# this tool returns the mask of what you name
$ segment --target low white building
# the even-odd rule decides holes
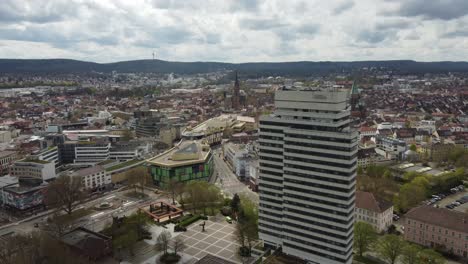
[[[95,189],[104,187],[110,184],[111,184],[111,174],[107,172],[103,166],[99,165],[87,168],[76,171],[71,174],[72,176],[81,177],[82,179],[84,188],[89,189]]]
[[[370,224],[374,227],[377,232],[382,232],[387,230],[389,226],[393,224],[393,207],[392,203],[380,198],[374,196],[372,193],[368,192],[356,191],[355,220],[365,222]]]
[[[55,163],[52,161],[25,159],[26,160],[15,161],[11,168],[11,176],[18,177],[18,179],[42,179],[42,181],[47,181],[56,178]]]
[[[55,146],[46,149],[34,154],[33,156],[38,159],[41,160],[52,162],[57,166],[59,165],[59,159],[58,148]]]

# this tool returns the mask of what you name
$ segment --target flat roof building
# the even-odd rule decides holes
[[[213,160],[210,147],[206,144],[196,141],[189,141],[181,141],[178,145],[159,155],[148,160],[147,161],[154,183],[158,186],[165,188],[169,182],[174,179],[181,182],[187,182],[193,180],[208,180],[213,172]]]

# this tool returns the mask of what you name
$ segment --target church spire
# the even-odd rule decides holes
[[[233,109],[238,110],[239,110],[240,106],[240,86],[238,78],[238,73],[239,72],[235,71],[235,81],[233,89],[232,100],[232,105]]]

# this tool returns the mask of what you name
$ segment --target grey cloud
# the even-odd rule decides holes
[[[159,47],[165,44],[170,44],[174,45],[176,44],[180,44],[191,41],[194,37],[194,33],[185,29],[176,27],[168,26],[166,27],[155,28],[148,30],[149,34],[149,38],[142,40],[138,40],[134,42],[137,46],[146,47]]]
[[[408,17],[415,17],[420,16],[426,19],[433,19],[450,20],[462,17],[468,14],[468,0],[398,0],[399,6],[396,11],[385,12],[385,14],[390,15],[396,15]]]
[[[258,0],[233,0],[231,4],[230,10],[233,11],[237,11],[241,10],[242,11],[250,11],[252,12],[257,10],[259,6],[259,4]]]
[[[243,28],[253,30],[260,30],[258,31],[265,30],[269,30],[277,28],[286,26],[286,24],[282,23],[278,18],[272,19],[246,18],[239,21],[239,23],[240,27]]]
[[[405,20],[392,20],[390,21],[378,22],[376,25],[376,29],[379,30],[398,29],[405,29],[410,27],[412,23],[412,22]]]
[[[69,3],[66,1],[25,1],[3,0],[0,3],[0,22],[16,24],[23,22],[46,23],[62,21],[75,15],[73,6],[75,5],[71,2]]]
[[[363,30],[357,34],[357,40],[360,42],[365,42],[369,44],[376,44],[384,41],[388,39],[394,39],[396,36],[396,32],[392,31],[374,30]]]
[[[43,24],[38,24],[34,25],[30,25],[23,29],[11,28],[0,28],[0,39],[5,40],[10,40],[34,42],[48,43],[57,48],[68,48],[73,46],[80,42],[92,42],[103,46],[116,45],[119,43],[119,39],[115,34],[97,35],[90,37],[79,33],[69,34],[69,35],[54,28],[49,27]]]
[[[169,0],[153,0],[152,3],[153,6],[158,9],[183,9],[190,3],[187,1]]]
[[[336,15],[340,14],[354,7],[354,1],[346,1],[341,3],[333,9],[333,13]]]
[[[209,33],[207,35],[206,33],[205,40],[207,44],[216,44],[220,42],[221,40],[221,38],[219,34]]]
[[[464,38],[468,37],[468,28],[461,28],[463,29],[459,29],[445,33],[440,36],[443,38]]]
[[[282,40],[283,41],[290,41],[296,39],[313,36],[317,34],[318,33],[320,29],[320,25],[316,24],[305,24],[301,25],[291,25],[274,30],[274,31]]]

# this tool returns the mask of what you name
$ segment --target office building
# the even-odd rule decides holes
[[[25,180],[36,180],[39,182],[48,181],[56,178],[55,165],[53,161],[48,161],[36,159],[25,159],[23,160],[15,161],[11,168],[11,173],[10,171],[11,176],[17,177],[20,181]]]
[[[272,115],[264,116],[260,119],[260,133],[259,138],[260,148],[259,159],[260,169],[259,194],[260,198],[259,209],[259,236],[267,247],[282,248],[283,253],[303,259],[310,263],[331,264],[352,263],[354,210],[355,210],[355,188],[357,163],[358,133],[350,128],[350,119],[349,90],[289,90],[283,89],[275,92],[275,105],[276,109]]]
[[[166,188],[168,184],[171,180],[175,180],[179,182],[188,182],[194,180],[202,180],[207,181],[213,172],[213,159],[209,145],[196,141],[183,141],[173,148],[157,156],[147,160],[151,175],[156,186]]]

